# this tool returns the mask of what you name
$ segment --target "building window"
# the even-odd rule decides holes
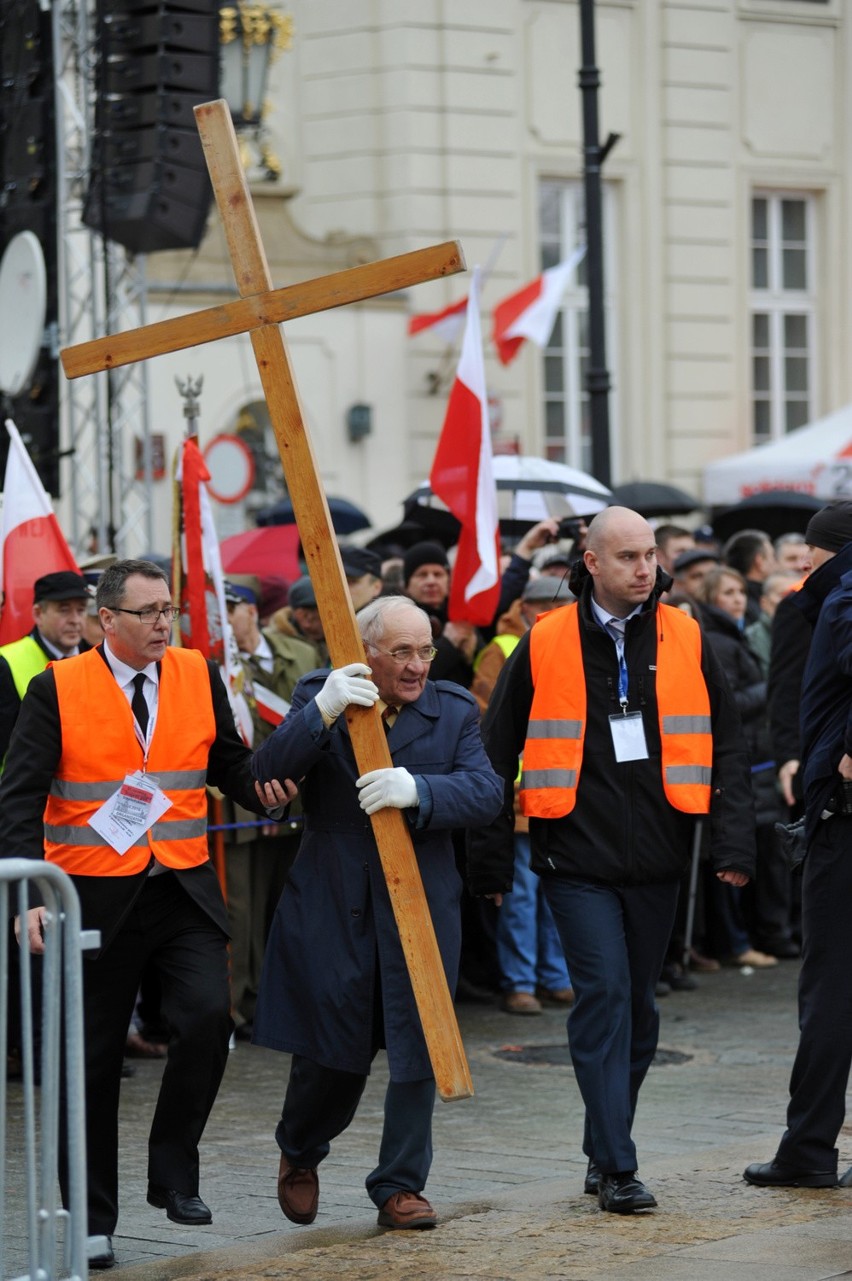
[[[756,194],[752,200],[751,299],[753,439],[756,444],[780,437],[810,421],[817,414],[815,379],[816,307],[815,286],[814,199],[808,195]]]
[[[588,471],[592,470],[592,452],[590,406],[586,383],[589,356],[588,341],[588,303],[586,262],[582,259],[564,296],[561,309],[543,357],[544,433],[543,456]],[[580,181],[542,179],[539,186],[539,234],[542,271],[570,258],[577,247],[585,243],[585,205],[583,185]],[[607,322],[607,361],[613,385],[614,354],[609,334],[609,317],[616,314],[612,284],[617,280],[613,265],[612,237],[609,233],[612,221],[610,193],[604,188],[605,301]]]

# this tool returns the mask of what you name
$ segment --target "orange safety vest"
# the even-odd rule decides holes
[[[586,723],[586,687],[576,602],[539,618],[530,633],[530,660],[534,692],[524,750],[520,797],[521,812],[529,817],[559,818],[573,811],[581,771]],[[662,750],[662,776],[665,795],[674,808],[698,815],[709,811],[713,745],[709,696],[701,668],[701,633],[696,621],[672,606],[658,605],[656,692]]]
[[[209,750],[217,734],[207,665],[200,651],[168,648],[162,660],[157,715],[146,768],[173,803],[157,823],[121,856],[88,824],[88,820],[121,785],[126,774],[143,767],[143,751],[134,729],[133,715],[126,697],[97,650],[91,650],[69,662],[52,664],[56,684],[62,740],[62,752],[44,812],[45,859],[61,866],[68,874],[86,876],[129,876],[146,869],[152,855],[167,868],[189,868],[208,860],[206,779]]]

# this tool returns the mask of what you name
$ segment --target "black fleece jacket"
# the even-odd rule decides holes
[[[582,767],[574,810],[560,819],[530,819],[532,868],[541,875],[572,876],[605,883],[634,884],[672,881],[680,877],[689,858],[694,818],[671,806],[663,791],[656,693],[656,644],[665,645],[665,615],[656,602],[671,580],[659,570],[655,590],[640,613],[627,622],[625,652],[629,676],[628,709],[642,712],[649,759],[622,763],[615,762],[608,716],[618,712],[618,665],[614,643],[590,611],[592,581],[581,561],[573,570],[571,585],[579,599],[580,634],[588,702]],[[513,785],[525,739],[533,693],[527,632],[509,658],[496,685],[483,725],[483,738],[492,763],[505,782],[505,808],[493,825],[469,834],[468,877],[474,895],[510,891],[513,868]],[[711,813],[711,856],[716,870],[733,869],[754,874],[754,817],[748,758],[738,713],[724,673],[708,646],[702,645],[702,670],[709,692],[714,743]]]

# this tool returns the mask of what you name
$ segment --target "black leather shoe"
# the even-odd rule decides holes
[[[850,1167],[842,1177],[838,1181],[838,1186],[843,1187],[852,1187],[852,1167]]]
[[[89,1269],[108,1269],[115,1266],[116,1262],[111,1235],[106,1235],[107,1248],[96,1255],[89,1257],[88,1262]]]
[[[657,1201],[636,1175],[635,1171],[601,1174],[600,1187],[598,1193],[599,1206],[602,1210],[622,1214],[627,1214],[657,1208]]]
[[[169,1220],[178,1223],[195,1226],[212,1224],[212,1213],[198,1195],[187,1195],[175,1190],[166,1189],[159,1185],[148,1183],[147,1202],[155,1208],[165,1209]]]
[[[836,1171],[799,1170],[774,1160],[767,1163],[755,1163],[748,1166],[743,1175],[746,1182],[753,1185],[768,1187],[837,1187],[838,1179]]]
[[[599,1169],[592,1158],[589,1158],[583,1189],[585,1194],[597,1196],[600,1188],[601,1178],[601,1174]]]

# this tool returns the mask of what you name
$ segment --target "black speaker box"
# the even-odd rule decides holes
[[[179,0],[175,4],[144,0],[99,0],[97,25],[100,57],[97,70],[96,132],[89,186],[84,203],[83,222],[136,254],[198,246],[203,236],[212,193],[192,108],[219,96],[219,0]]]

